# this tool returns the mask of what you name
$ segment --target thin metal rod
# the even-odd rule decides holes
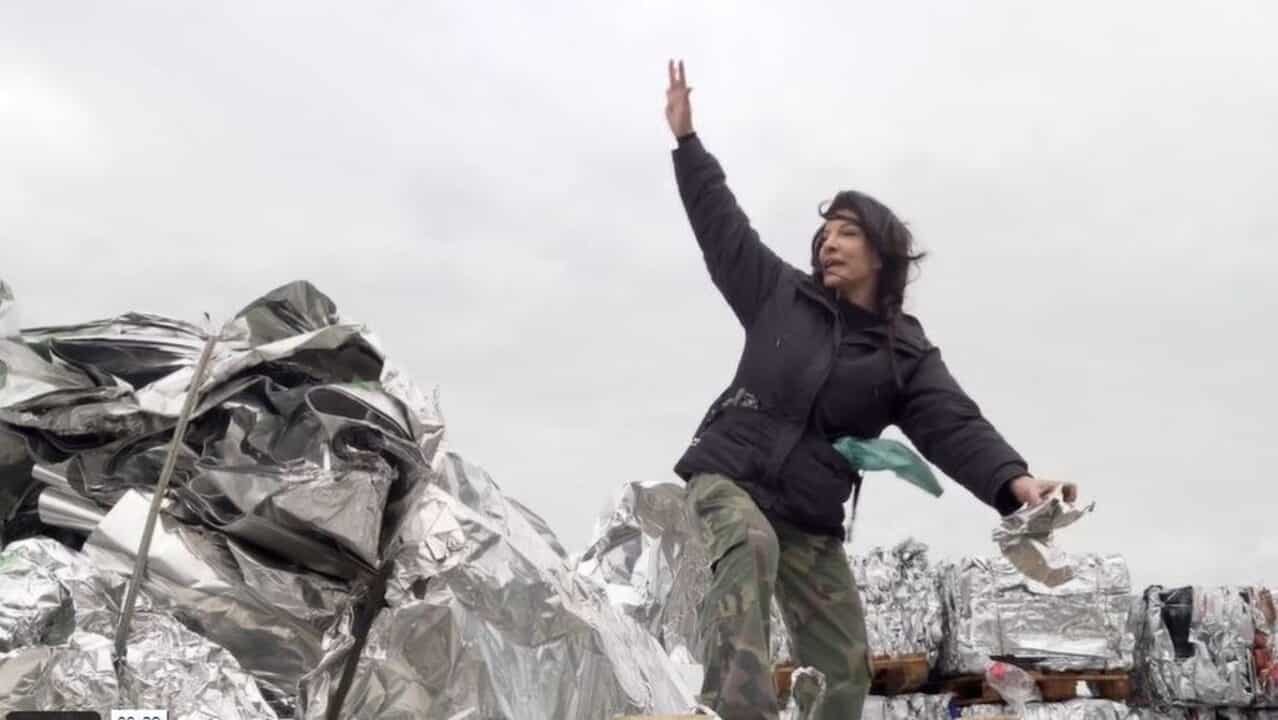
[[[187,393],[149,509],[135,561],[135,566],[127,590],[116,631],[113,660],[118,668],[124,662],[127,654],[127,644],[136,598],[147,571],[148,554],[159,511],[171,480],[186,431],[218,337],[217,333],[211,333],[208,337],[192,377]]]

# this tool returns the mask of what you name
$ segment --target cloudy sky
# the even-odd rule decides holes
[[[929,257],[909,303],[961,381],[1039,475],[1077,481],[1097,511],[1060,538],[1069,550],[1124,553],[1138,585],[1278,581],[1278,513],[1274,312],[1278,307],[1278,154],[1278,46],[1272,40],[1278,9],[1272,2],[828,3],[783,10],[781,3],[284,3],[62,2],[11,0],[0,6],[0,276],[15,289],[26,325],[75,322],[139,309],[194,320],[206,311],[224,319],[262,292],[305,277],[333,297],[345,315],[366,322],[424,385],[439,385],[453,448],[490,470],[505,490],[543,514],[571,551],[585,546],[596,516],[625,481],[666,479],[708,403],[730,379],[743,335],[707,277],[674,188],[663,112],[666,57],[686,58],[697,128],[766,241],[790,262],[803,263],[818,202],[849,186],[875,194],[910,222]],[[918,536],[944,557],[990,552],[995,515],[952,482],[936,501],[886,476],[869,476],[856,541],[861,548]]]

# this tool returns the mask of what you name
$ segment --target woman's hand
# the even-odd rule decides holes
[[[669,126],[675,138],[680,138],[693,132],[689,96],[692,89],[687,86],[683,62],[668,61],[669,86],[667,92],[666,115]]]
[[[1059,488],[1063,489],[1063,497],[1066,502],[1073,503],[1077,500],[1078,492],[1077,485],[1037,478],[1027,475],[1023,475],[1012,480],[1010,490],[1017,501],[1032,507],[1040,504]]]

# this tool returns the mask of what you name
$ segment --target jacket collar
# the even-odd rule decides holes
[[[917,319],[903,313],[894,320],[896,341],[910,347],[919,352],[924,352],[932,347]],[[796,285],[798,293],[822,306],[833,315],[838,315],[837,301],[832,294],[816,284],[815,280],[809,275],[796,270],[798,276]],[[885,341],[887,337],[887,323],[881,322],[860,331]]]

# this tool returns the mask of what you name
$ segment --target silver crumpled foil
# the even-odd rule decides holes
[[[7,652],[25,646],[59,643],[68,637],[73,627],[74,611],[70,594],[49,569],[37,562],[25,552],[23,540],[0,551],[0,652]]]
[[[20,320],[18,312],[18,307],[15,296],[11,288],[4,280],[0,278],[0,339],[16,334],[20,331]]]
[[[0,714],[23,710],[94,710],[107,717],[111,709],[124,706],[112,661],[112,642],[106,637],[98,634],[76,631],[63,643],[56,646],[28,646],[0,654]]]
[[[942,573],[941,591],[946,613],[946,632],[939,666],[946,675],[982,674],[990,658],[1005,658],[1046,670],[1127,670],[1132,668],[1135,641],[1128,619],[1132,607],[1129,570],[1123,557],[1113,555],[1084,554],[1069,556],[1070,580],[1052,588],[1025,576],[1005,558],[967,558],[950,565]]]
[[[1251,589],[1242,587],[1190,587],[1174,589],[1152,586],[1146,590],[1135,625],[1137,634],[1135,688],[1138,697],[1155,706],[1178,705],[1210,705],[1244,707],[1253,704],[1256,682],[1253,649],[1256,636],[1251,600]]]
[[[893,696],[883,696],[871,695],[866,698],[861,717],[865,720],[949,720],[950,716],[949,707],[952,695],[944,694],[909,694]]]
[[[573,572],[560,548],[546,538],[544,524],[526,511],[501,500],[491,480],[453,454],[444,460],[446,480],[425,488],[407,517],[385,596],[388,606],[374,620],[342,708],[331,707],[332,690],[354,651],[348,621],[326,637],[328,654],[320,669],[304,680],[301,707],[306,718],[382,718],[458,717],[538,719],[610,717],[618,713],[668,713],[687,708],[691,697],[679,683],[672,665],[654,638],[611,603],[602,588]],[[464,489],[468,503],[446,489]]]
[[[703,544],[693,531],[685,508],[686,490],[682,483],[630,483],[625,485],[615,508],[596,524],[593,541],[577,560],[576,571],[604,585],[611,602],[621,608],[650,632],[672,656],[700,662],[702,653],[697,626],[697,609],[711,578]]]
[[[804,666],[793,669],[789,696],[779,715],[779,720],[814,720],[821,717],[827,684],[824,673],[810,666]]]
[[[1033,703],[1026,705],[1024,714],[1016,714],[1010,707],[1003,705],[974,705],[963,707],[960,718],[1021,718],[1025,720],[1136,720],[1142,717],[1137,711],[1123,703],[1098,699],[1077,699],[1064,702],[1052,703]]]
[[[76,325],[28,329],[11,341],[0,341],[0,360],[8,380],[0,385],[0,438],[17,438],[28,466],[33,462],[45,485],[38,506],[46,525],[92,532],[86,548],[96,561],[121,573],[130,572],[146,506],[136,495],[153,487],[170,445],[176,416],[189,391],[200,394],[158,529],[147,585],[149,595],[191,629],[230,651],[270,692],[281,709],[297,691],[296,682],[322,659],[321,637],[361,587],[386,568],[405,511],[438,462],[444,427],[436,394],[423,393],[405,372],[387,359],[375,337],[360,324],[343,321],[330,299],[305,281],[280,287],[249,304],[223,329],[208,376],[199,388],[188,387],[205,337],[200,327],[142,312]]]
[[[1035,506],[1026,506],[1003,518],[992,534],[992,539],[998,544],[1003,556],[1025,576],[1049,587],[1054,587],[1069,581],[1072,576],[1073,566],[1068,555],[1052,544],[1054,531],[1073,524],[1094,509],[1094,503],[1084,508],[1079,508],[1065,501],[1060,489],[1046,501]]]
[[[697,629],[697,608],[711,579],[703,545],[686,513],[686,486],[681,483],[658,482],[625,484],[615,507],[597,522],[593,540],[577,561],[577,571],[606,587],[610,600],[650,631],[677,663],[701,662],[701,649]],[[936,568],[928,564],[925,545],[909,539],[890,550],[879,548],[850,557],[851,568],[865,608],[869,643],[874,656],[927,655],[930,663],[937,660],[944,627]],[[771,607],[772,659],[783,665],[793,661],[790,640],[776,602]]]
[[[208,639],[227,650],[260,681],[281,695],[295,695],[298,680],[317,665],[322,656],[321,643],[324,631],[335,621],[350,592],[345,584],[322,575],[285,567],[276,560],[269,560],[250,547],[162,514],[156,526],[149,555],[147,579],[143,586],[156,605],[170,612]],[[120,499],[85,543],[85,553],[99,567],[124,575],[131,575],[144,522],[149,506],[149,498],[132,490]]]
[[[130,629],[128,658],[122,678],[123,692],[133,708],[167,708],[171,716],[185,720],[252,720],[275,718],[276,714],[263,697],[255,681],[226,650],[187,629],[170,615],[143,611],[134,615]]]
[[[275,718],[276,714],[266,703],[254,681],[225,650],[183,627],[173,616],[155,611],[157,603],[143,595],[132,623],[122,683],[112,663],[112,641],[125,585],[123,577],[96,567],[89,558],[48,538],[30,538],[7,545],[0,566],[0,588],[6,585],[11,575],[21,576],[25,568],[37,567],[45,578],[58,584],[68,601],[69,635],[41,638],[41,644],[22,647],[0,654],[0,714],[14,710],[67,709],[91,709],[106,715],[113,707],[165,707],[176,717],[204,720]]]

